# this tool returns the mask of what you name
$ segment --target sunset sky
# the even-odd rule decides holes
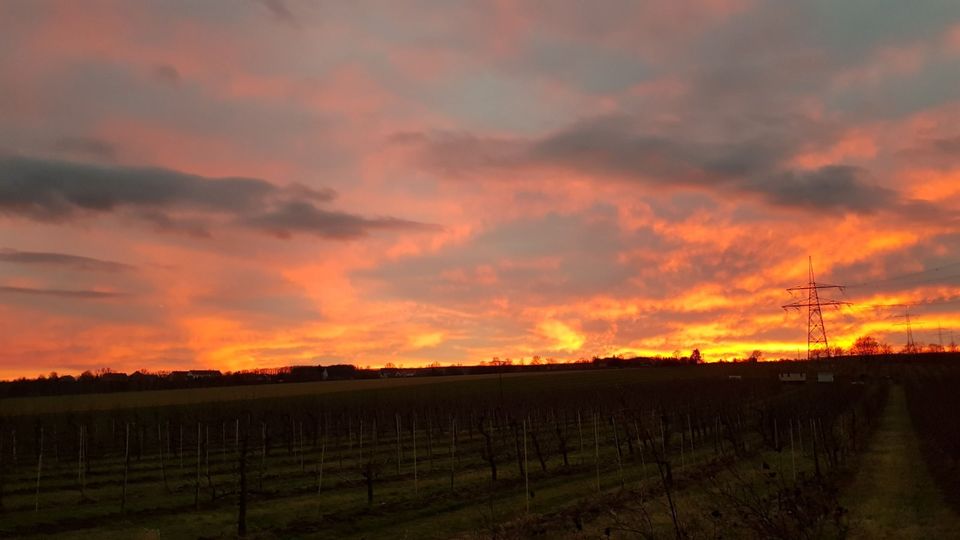
[[[960,332],[960,7],[956,0],[905,2],[898,0],[791,2],[723,0],[619,2],[547,1],[86,1],[0,0],[0,379],[108,367],[119,371],[209,368],[233,370],[301,364],[422,365],[540,357],[567,360],[609,354],[687,354],[696,346],[710,362],[761,350],[770,358],[806,350],[806,314],[781,310],[791,299],[785,288],[806,282],[808,254],[823,282],[851,285],[831,295],[854,305],[824,312],[830,343],[845,347],[865,333],[903,347],[903,309],[874,306],[911,302],[915,338],[927,344]]]

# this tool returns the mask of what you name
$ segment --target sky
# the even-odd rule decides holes
[[[905,340],[904,309],[890,304],[909,304],[916,341],[947,343],[960,322],[960,4],[954,0],[751,1],[453,1],[185,0],[103,1],[0,0],[0,379],[108,368],[119,371],[207,368],[236,370],[293,365],[347,363],[364,366],[476,363],[494,358],[573,360],[611,354],[671,355],[699,348],[708,362],[761,352],[768,358],[806,354],[806,314],[780,308],[795,299],[784,289],[806,283],[810,255],[819,281],[849,286],[823,293],[852,305],[823,311],[830,344],[846,347],[866,333],[900,348]]]

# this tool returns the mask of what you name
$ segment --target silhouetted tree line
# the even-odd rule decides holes
[[[77,377],[52,373],[32,379],[22,378],[10,381],[0,381],[0,398],[35,396],[218,387],[293,382],[313,382],[331,380],[348,380],[405,377],[418,377],[526,372],[567,371],[571,370],[615,368],[663,367],[699,364],[702,360],[697,350],[689,357],[675,357],[658,358],[638,357],[626,358],[619,356],[585,358],[573,363],[537,362],[525,363],[496,358],[492,361],[470,366],[442,366],[435,364],[427,367],[413,368],[396,367],[391,364],[379,369],[364,369],[348,364],[304,366],[259,369],[225,373],[215,370],[200,370],[161,372],[139,371],[129,374],[102,369],[95,372],[87,371]]]

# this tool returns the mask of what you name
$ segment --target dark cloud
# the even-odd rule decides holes
[[[337,194],[331,189],[316,189],[300,184],[284,187],[256,178],[208,178],[157,167],[106,166],[56,160],[19,157],[0,158],[0,213],[44,222],[65,222],[82,216],[127,211],[165,231],[185,232],[197,236],[207,236],[209,222],[224,219],[280,236],[287,236],[296,232],[305,232],[323,237],[344,239],[362,236],[372,230],[424,230],[432,226],[395,218],[367,218],[349,213],[325,210],[314,205],[331,201]],[[200,213],[203,218],[177,216],[178,213]]]
[[[66,154],[84,158],[92,158],[100,160],[112,161],[115,157],[116,153],[114,146],[108,142],[92,137],[60,137],[54,143],[54,150]]]
[[[298,201],[290,201],[272,210],[243,220],[244,224],[267,231],[279,237],[286,238],[295,233],[306,233],[328,238],[345,239],[363,236],[370,230],[437,230],[438,226],[394,218],[368,218],[346,213],[320,209],[311,204]]]
[[[170,85],[175,85],[180,82],[181,76],[178,70],[173,66],[169,64],[158,64],[153,67],[152,74],[157,80]]]
[[[276,20],[290,24],[293,24],[297,22],[297,18],[289,8],[284,0],[258,0],[258,2],[266,8]]]
[[[129,296],[124,293],[84,290],[45,289],[9,286],[0,286],[0,293],[7,294],[27,295],[53,297],[69,299],[111,299]]]
[[[57,267],[66,267],[80,270],[104,272],[123,272],[133,270],[133,266],[117,262],[81,256],[67,254],[46,252],[30,252],[7,248],[0,248],[0,262],[30,265],[39,265]]]
[[[441,174],[452,177],[491,173],[495,176],[514,177],[504,172],[521,172],[535,168],[552,167],[575,171],[596,177],[656,186],[694,188],[731,196],[754,195],[775,206],[825,210],[843,210],[864,213],[886,210],[917,214],[919,202],[903,200],[898,192],[870,182],[868,170],[840,163],[811,170],[794,170],[786,162],[801,149],[802,140],[793,129],[768,128],[730,134],[721,138],[699,137],[694,133],[649,133],[632,117],[617,115],[584,120],[544,137],[532,139],[497,139],[450,133],[428,134],[404,134],[394,138],[394,142],[421,148],[423,164]]]
[[[862,180],[867,171],[857,167],[838,165],[832,165],[809,171],[786,171],[776,176],[745,184],[744,188],[761,194],[772,203],[783,206],[807,207],[813,209],[840,209],[864,213],[894,208],[900,204],[898,192],[883,187],[870,184]]]

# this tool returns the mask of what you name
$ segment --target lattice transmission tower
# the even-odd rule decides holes
[[[799,292],[807,291],[807,298],[782,306],[784,310],[793,309],[800,310],[806,306],[808,315],[807,336],[807,359],[818,358],[822,356],[830,356],[830,350],[822,313],[822,306],[831,306],[838,307],[850,303],[830,299],[820,300],[819,291],[825,289],[844,289],[838,285],[820,284],[816,283],[812,262],[812,257],[808,257],[809,278],[807,286],[799,286],[788,288],[787,291],[794,295]]]

